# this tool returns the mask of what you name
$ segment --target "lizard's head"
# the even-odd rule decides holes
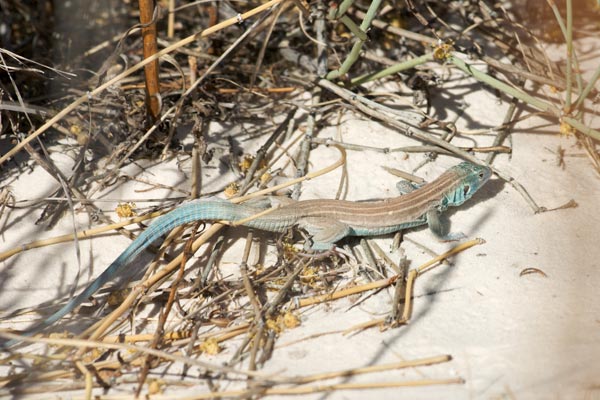
[[[475,192],[485,184],[489,179],[491,175],[491,171],[488,167],[467,162],[462,162],[449,170],[458,175],[460,183],[451,195],[449,199],[449,205],[458,206],[471,198]]]

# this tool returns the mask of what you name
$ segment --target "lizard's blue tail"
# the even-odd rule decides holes
[[[260,209],[243,205],[238,205],[222,200],[198,200],[183,204],[171,212],[158,218],[131,243],[124,252],[82,292],[53,314],[43,321],[21,333],[24,336],[33,336],[62,318],[84,302],[104,285],[115,277],[138,255],[153,242],[176,227],[192,222],[203,220],[215,220],[234,221],[249,217],[261,211]],[[15,345],[19,340],[11,340],[0,345],[0,347],[9,347]]]

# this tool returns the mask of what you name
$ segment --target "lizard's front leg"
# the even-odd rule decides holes
[[[462,232],[452,233],[447,233],[448,227],[446,223],[440,219],[441,213],[436,209],[431,209],[426,213],[427,223],[429,228],[440,240],[445,241],[456,241],[461,240],[467,238]]]

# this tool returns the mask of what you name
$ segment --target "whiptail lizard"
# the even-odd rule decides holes
[[[45,320],[22,333],[26,336],[34,335],[54,323],[84,302],[105,284],[112,279],[142,251],[156,240],[176,227],[188,223],[201,220],[224,221],[234,222],[246,219],[264,211],[268,207],[280,207],[243,223],[244,226],[272,232],[284,232],[293,227],[299,227],[307,232],[311,241],[310,248],[314,250],[327,250],[332,248],[336,242],[347,236],[370,236],[386,234],[425,224],[439,237],[455,241],[457,235],[445,235],[438,215],[451,206],[459,206],[472,197],[475,192],[490,178],[491,172],[487,167],[464,162],[451,168],[433,181],[407,194],[394,198],[377,201],[356,202],[324,199],[299,201],[285,200],[275,197],[266,197],[267,204],[260,207],[243,204],[234,204],[224,200],[196,200],[188,202],[159,218],[137,237],[117,259],[81,293]],[[11,340],[0,346],[5,347],[13,345],[19,341]]]

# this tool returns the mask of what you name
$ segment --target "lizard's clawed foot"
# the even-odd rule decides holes
[[[309,258],[316,260],[320,260],[336,254],[336,252],[335,248],[334,248],[327,250],[323,251],[319,250],[306,250],[306,249],[302,252],[298,252],[297,255],[302,257]]]
[[[320,260],[328,257],[335,256],[340,256],[347,261],[355,258],[341,247],[334,246],[328,250],[322,251],[318,251],[307,249],[303,252],[296,253],[300,256],[308,258],[311,258],[315,260]]]
[[[443,236],[439,237],[440,242],[453,242],[460,241],[468,238],[467,237],[467,236],[461,232],[456,232],[458,233],[449,233]]]

